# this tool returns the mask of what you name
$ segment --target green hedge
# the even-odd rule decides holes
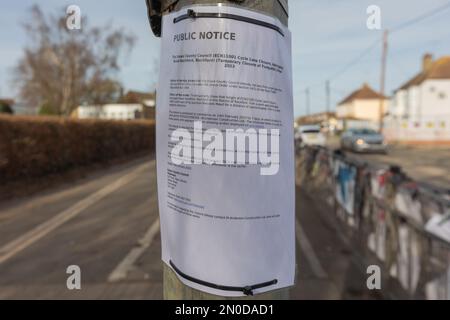
[[[155,121],[132,121],[128,122],[93,120],[77,120],[53,117],[20,117],[0,115],[0,183],[28,178],[34,178],[56,173],[60,173],[69,169],[96,163],[105,163],[114,159],[145,151],[152,152],[155,147]]]

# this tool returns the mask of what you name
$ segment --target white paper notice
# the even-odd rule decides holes
[[[193,6],[163,17],[162,51],[159,86],[157,94],[157,162],[159,207],[161,219],[162,259],[175,271],[182,282],[189,286],[208,293],[224,296],[240,296],[265,292],[294,285],[295,257],[293,111],[291,59],[291,33],[277,19],[252,11],[226,6]]]

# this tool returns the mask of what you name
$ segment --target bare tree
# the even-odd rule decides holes
[[[22,99],[30,105],[43,106],[54,114],[63,115],[69,115],[73,109],[82,103],[99,104],[115,100],[121,92],[121,86],[115,77],[119,69],[119,61],[123,54],[131,53],[135,40],[134,36],[121,29],[115,30],[109,26],[101,27],[86,27],[86,22],[81,30],[67,30],[65,17],[56,17],[50,14],[45,16],[38,6],[33,6],[30,11],[31,17],[24,26],[30,40],[15,69],[15,81]]]

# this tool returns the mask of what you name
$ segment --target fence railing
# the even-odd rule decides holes
[[[441,190],[420,184],[407,176],[400,167],[392,167],[381,170],[363,162],[348,158],[341,152],[318,147],[307,147],[297,150],[297,184],[306,191],[322,199],[328,199],[331,210],[336,215],[340,231],[350,237],[355,250],[361,254],[366,263],[379,265],[383,271],[383,292],[391,292],[393,297],[419,299],[450,299],[450,195],[448,190]]]

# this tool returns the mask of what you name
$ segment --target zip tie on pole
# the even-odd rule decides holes
[[[278,280],[276,279],[266,282],[249,286],[240,287],[234,286],[228,286],[220,285],[197,279],[184,273],[176,267],[172,261],[169,261],[170,265],[177,274],[183,278],[187,280],[201,285],[219,290],[226,291],[232,291],[241,292],[247,296],[254,296],[254,290],[259,289],[277,284]]]
[[[283,30],[278,26],[274,24],[256,19],[245,17],[240,15],[225,13],[214,13],[200,12],[196,12],[192,9],[188,9],[186,13],[174,18],[173,23],[177,23],[190,18],[194,19],[203,18],[215,18],[228,19],[247,23],[256,25],[274,30],[282,36],[285,37]]]

